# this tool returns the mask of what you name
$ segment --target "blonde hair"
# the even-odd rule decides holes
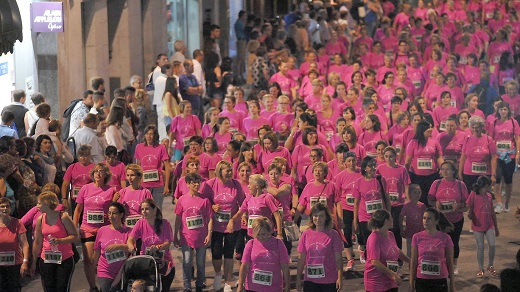
[[[268,218],[264,217],[259,217],[255,219],[252,224],[252,234],[255,239],[262,228],[263,229],[266,230],[269,234],[272,233],[273,227],[272,229],[272,224]]]
[[[222,169],[226,167],[230,169],[232,172],[232,165],[230,162],[223,160],[222,160],[218,162],[215,169],[215,176],[220,179],[222,179]]]
[[[267,188],[267,180],[260,174],[254,174],[250,176],[250,181],[251,181],[255,182],[260,189],[264,189]]]
[[[142,178],[143,174],[143,170],[141,166],[137,164],[130,164],[126,166],[126,171],[130,170],[134,172],[139,178]]]
[[[55,210],[58,205],[59,205],[59,201],[57,195],[53,192],[49,191],[45,191],[47,192],[44,192],[39,195],[39,199],[40,203],[45,205],[49,206],[50,209]]]

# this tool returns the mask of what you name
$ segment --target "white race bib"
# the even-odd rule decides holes
[[[105,257],[107,261],[108,264],[111,264],[117,262],[126,260],[126,255],[124,251],[120,250],[116,250],[109,252],[105,252]]]
[[[72,197],[70,198],[75,199],[76,199],[78,195],[80,190],[81,190],[81,187],[73,187],[72,190]]]
[[[324,278],[325,276],[325,272],[324,265],[322,264],[319,264],[315,265],[307,265],[307,277],[311,279],[320,278]]]
[[[143,172],[143,182],[152,182],[159,181],[159,175],[158,170],[149,170]]]
[[[454,207],[452,206],[457,202],[453,200],[449,200],[451,201],[440,201],[441,206],[441,210],[439,211],[446,213],[452,212],[454,211]]]
[[[492,12],[488,12],[484,15],[486,15],[486,19],[493,19],[494,15],[494,13]]]
[[[104,222],[104,212],[102,211],[87,211],[87,223],[92,224],[103,224]]]
[[[487,172],[487,163],[479,162],[472,162],[472,172],[475,173],[482,174],[486,174]]]
[[[15,265],[15,252],[13,251],[9,251],[7,252],[0,252],[0,266],[8,266]]]
[[[421,263],[421,273],[425,275],[434,275],[436,276],[440,275],[440,262],[438,261],[430,261],[422,260]]]
[[[138,220],[142,218],[142,216],[140,215],[131,215],[127,217],[126,217],[125,221],[125,225],[128,227],[133,228],[136,224]]]
[[[352,194],[346,194],[346,201],[347,205],[352,206],[354,206],[354,203],[355,199]]]
[[[201,215],[198,215],[194,216],[186,217],[186,224],[188,229],[191,230],[200,228],[204,226],[204,224],[203,219]]]
[[[261,217],[260,215],[249,215],[248,220],[248,228],[252,228],[252,225],[255,219]]]
[[[456,108],[457,106],[457,101],[453,99],[452,100],[451,98],[450,103],[451,106]]]
[[[422,170],[431,170],[433,167],[433,160],[428,158],[418,158],[417,161],[417,169]]]
[[[310,198],[311,208],[316,204],[319,203],[325,204],[323,205],[327,205],[327,199],[324,197],[312,197]]]
[[[374,213],[378,210],[383,209],[383,204],[381,199],[377,200],[365,201],[366,206],[366,210],[368,214],[370,214]]]
[[[415,88],[415,89],[419,89],[421,86],[421,80],[416,80],[412,81],[413,84]]]
[[[494,56],[493,60],[495,64],[498,64],[500,61],[500,56]]]
[[[469,63],[467,61],[467,57],[465,56],[461,56],[459,62],[459,64],[465,64]]]
[[[387,263],[387,268],[397,273],[399,269],[399,265],[397,261],[386,261]]]
[[[253,272],[252,281],[253,283],[266,286],[272,286],[273,274],[272,272],[259,270],[254,270]]]
[[[333,131],[324,131],[325,136],[326,134],[327,140],[328,141],[330,141],[331,137],[335,134],[334,133]]]
[[[399,193],[395,192],[389,192],[390,203],[391,202],[393,203],[398,201],[399,199]]]
[[[497,141],[496,144],[497,150],[500,151],[507,151],[511,150],[512,143],[510,142],[512,141]]]
[[[439,126],[439,131],[446,131],[446,122],[441,122]]]
[[[45,250],[44,253],[44,263],[59,264],[63,263],[62,262],[62,253],[59,251],[54,252],[50,250]]]
[[[284,212],[283,207],[278,207],[278,211],[281,218],[283,219]]]
[[[231,218],[231,212],[229,211],[225,211],[219,210],[219,211],[215,213],[215,217],[216,221],[221,222],[228,222]]]

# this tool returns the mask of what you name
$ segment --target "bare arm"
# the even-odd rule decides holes
[[[169,187],[170,183],[170,177],[171,169],[170,165],[169,160],[164,160],[163,162],[164,170],[165,168],[164,175],[164,188],[163,195],[168,195],[170,191]]]
[[[298,261],[296,279],[296,290],[298,291],[302,291],[302,279],[304,267],[306,263],[306,254],[304,253],[299,253],[299,257]]]

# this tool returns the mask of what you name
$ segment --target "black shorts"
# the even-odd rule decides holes
[[[91,242],[95,242],[96,238],[96,236],[90,236],[92,237],[81,238],[81,243]]]
[[[212,259],[217,260],[222,259],[222,255],[226,259],[232,259],[234,255],[235,245],[240,231],[236,231],[232,233],[225,233],[217,232],[213,231],[211,241],[211,245]]]

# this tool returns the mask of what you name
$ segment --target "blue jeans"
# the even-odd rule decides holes
[[[191,289],[191,275],[193,263],[193,252],[195,251],[197,269],[196,282],[196,287],[202,287],[204,283],[205,277],[206,248],[205,246],[194,249],[188,246],[182,246],[183,264],[183,281],[185,289]]]
[[[149,189],[152,194],[152,196],[158,207],[162,210],[162,205],[164,200],[164,196],[163,194],[164,190],[164,186],[160,187],[150,188]]]

